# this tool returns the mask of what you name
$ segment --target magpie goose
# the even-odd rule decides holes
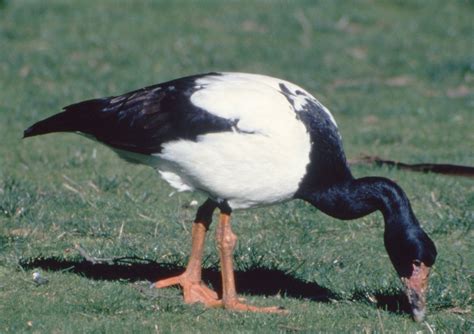
[[[263,312],[281,312],[280,308],[249,306],[238,298],[235,287],[232,257],[237,238],[232,231],[230,221],[231,213],[236,210],[273,204],[295,199],[305,200],[332,217],[345,220],[359,218],[378,210],[382,212],[385,222],[384,243],[390,259],[403,283],[415,320],[420,321],[424,318],[429,273],[437,254],[434,244],[421,227],[403,190],[393,181],[378,177],[354,178],[348,166],[336,122],[328,109],[304,89],[284,80],[261,75],[237,73],[207,73],[178,79],[144,88],[121,95],[84,101],[65,107],[62,112],[39,122],[25,130],[24,138],[54,132],[78,132],[107,145],[128,161],[145,164],[155,168],[166,182],[178,191],[199,191],[208,195],[208,199],[198,208],[192,231],[191,256],[183,274],[158,281],[154,285],[159,288],[175,285],[182,285],[185,303],[201,302],[210,307],[220,306],[232,310]],[[221,212],[216,230],[216,241],[220,259],[223,291],[221,298],[201,281],[201,266],[205,236],[216,208]]]

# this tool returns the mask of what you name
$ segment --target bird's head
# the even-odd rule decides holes
[[[437,253],[434,243],[422,229],[416,224],[404,229],[395,228],[397,230],[387,233],[387,228],[384,236],[386,249],[393,264],[404,286],[406,294],[412,310],[413,317],[416,321],[420,322],[424,319],[426,306],[426,296],[430,271],[435,261]]]

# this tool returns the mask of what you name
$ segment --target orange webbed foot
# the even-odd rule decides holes
[[[190,279],[184,272],[183,274],[175,276],[155,282],[153,285],[156,288],[163,288],[175,285],[179,285],[183,288],[184,302],[188,304],[198,303],[198,302],[202,303],[206,306],[211,307],[217,307],[221,305],[221,303],[218,299],[218,296],[216,292],[209,288],[201,281],[194,281]]]

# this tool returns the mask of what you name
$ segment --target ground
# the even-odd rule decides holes
[[[365,154],[412,163],[430,162],[474,165],[474,51],[472,42],[474,5],[472,1],[337,1],[259,2],[181,1],[1,1],[0,7],[0,332],[161,332],[391,332],[474,331],[472,304],[474,259],[473,247],[474,185],[472,179],[402,171],[370,166],[355,166],[355,176],[378,175],[396,180],[407,192],[419,220],[438,246],[439,256],[432,273],[428,317],[424,323],[415,324],[407,313],[400,283],[382,246],[383,220],[379,213],[349,223],[336,220],[299,201],[234,214],[235,232],[240,237],[236,251],[237,287],[249,302],[258,305],[280,305],[291,311],[288,315],[247,314],[183,305],[179,289],[151,290],[148,282],[183,269],[187,259],[192,219],[196,208],[189,204],[204,198],[195,194],[176,194],[170,197],[171,189],[150,169],[121,161],[108,149],[75,134],[58,134],[21,141],[22,131],[33,122],[59,111],[62,106],[89,98],[117,94],[184,75],[219,70],[263,73],[296,82],[317,97],[333,112],[340,128],[349,159]],[[218,259],[211,236],[205,252],[205,281],[219,289]],[[36,285],[31,275],[37,270],[49,283]],[[84,260],[84,255],[106,260],[94,265]]]

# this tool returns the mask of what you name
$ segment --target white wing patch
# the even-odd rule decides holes
[[[333,124],[337,127],[337,124],[331,112],[314,97],[308,92],[302,88],[290,82],[280,79],[262,75],[242,73],[227,73],[223,72],[221,77],[208,77],[198,80],[210,84],[220,78],[221,81],[232,81],[247,85],[248,82],[260,83],[260,84],[268,86],[278,91],[280,90],[280,84],[284,84],[285,86],[294,96],[293,100],[295,109],[302,109],[309,99],[320,107],[328,116]]]

